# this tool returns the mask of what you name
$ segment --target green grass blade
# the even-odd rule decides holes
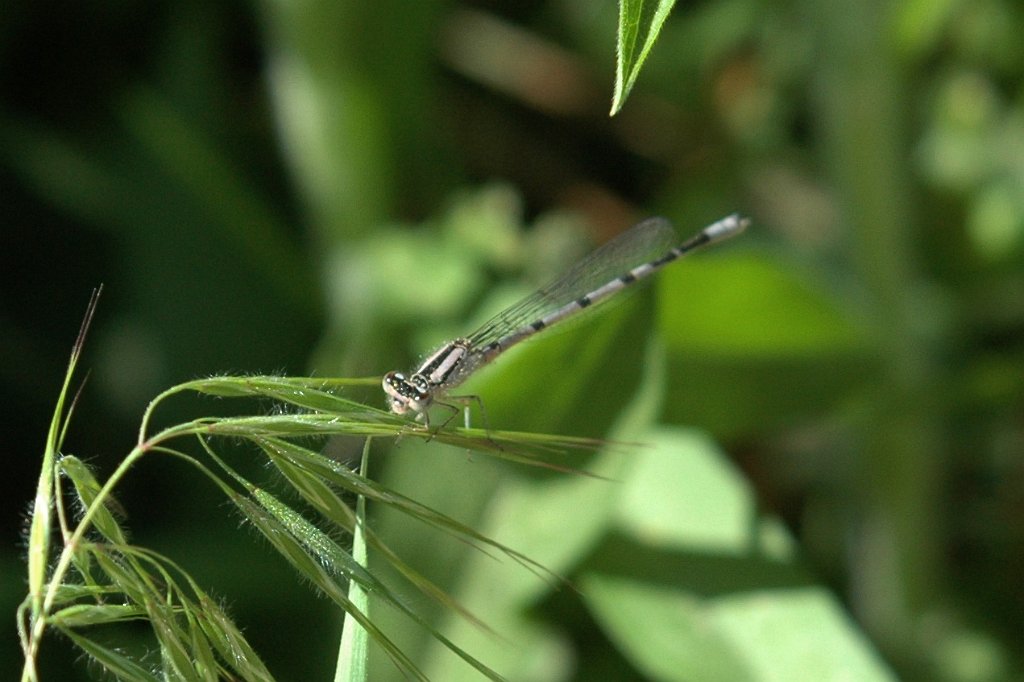
[[[328,520],[347,532],[355,535],[357,523],[356,514],[322,478],[293,463],[286,457],[280,455],[275,447],[263,449],[273,463],[297,492]],[[482,629],[489,629],[483,622],[446,592],[416,571],[379,538],[371,529],[359,523],[358,534],[396,570],[402,577],[443,606],[456,612]],[[321,455],[289,443],[283,443],[291,449],[305,450],[307,456],[317,457]]]
[[[339,546],[328,536],[278,499],[262,490],[255,490],[254,495],[259,502],[304,548],[318,559],[319,563],[333,573],[340,574],[353,582],[358,582],[363,589],[400,611],[429,632],[450,650],[490,679],[501,680],[500,676],[442,634],[386,585],[379,580]],[[365,612],[346,599],[352,610],[356,616],[366,618]]]
[[[222,397],[262,397],[318,412],[336,412],[343,413],[355,410],[364,410],[366,406],[339,396],[332,391],[348,387],[380,386],[380,378],[326,379],[264,375],[247,377],[222,376],[193,381],[183,384],[179,388]]]
[[[617,59],[615,87],[610,115],[614,115],[620,111],[625,102],[639,75],[640,71],[676,0],[620,0]]]
[[[176,621],[173,609],[163,602],[148,597],[144,602],[153,631],[158,641],[165,674],[172,679],[199,680],[211,679],[208,674],[204,675],[193,664],[190,650],[186,642],[190,639],[181,629]]]
[[[151,550],[143,548],[126,546],[117,549],[130,555],[136,567],[141,562],[149,563],[160,573],[162,581],[180,604],[180,613],[186,618],[192,648],[207,670],[221,670],[220,677],[231,679],[238,678],[262,682],[274,679],[259,657],[221,607],[204,592],[193,579],[171,560]],[[178,573],[187,583],[193,599],[176,582],[170,571]],[[214,651],[221,657],[219,663],[212,655]]]
[[[220,679],[221,668],[216,659],[213,648],[203,629],[198,624],[203,618],[202,614],[197,613],[192,602],[183,598],[184,613],[187,623],[186,633],[188,637],[189,649],[194,666],[203,678],[215,680]]]
[[[119,679],[129,682],[161,682],[161,678],[138,664],[128,657],[114,650],[101,645],[71,629],[62,630],[62,632],[83,651],[104,668]]]
[[[100,484],[86,464],[75,456],[63,456],[58,463],[59,468],[71,481],[85,509],[89,509],[92,505],[101,488]],[[127,536],[105,504],[93,514],[92,521],[94,527],[111,542],[115,544],[127,544]]]
[[[63,629],[94,626],[145,619],[146,615],[145,610],[130,604],[78,604],[56,611],[49,619],[52,624]]]
[[[261,506],[240,495],[236,495],[231,498],[243,515],[299,573],[356,620],[391,659],[402,673],[417,679],[426,681],[424,674],[404,652],[361,611],[355,608],[349,600],[345,592],[332,577],[277,518]]]
[[[367,682],[369,667],[368,645],[369,641],[368,634],[350,614],[346,613],[344,621],[334,682]],[[360,565],[368,569],[368,561],[366,539],[364,532],[366,515],[366,505],[365,498],[361,496],[357,498],[356,519],[357,523],[354,529],[352,557]],[[369,592],[356,581],[350,581],[348,597],[354,606],[368,615],[370,614]],[[365,475],[368,470],[369,453],[372,440],[368,438],[365,442],[360,470],[360,475]]]
[[[237,627],[220,606],[205,594],[199,594],[199,607],[203,616],[197,621],[224,661],[227,661],[242,679],[263,682],[268,682],[274,679],[259,657]]]
[[[97,546],[95,556],[97,563],[126,597],[145,611],[146,616],[158,641],[165,672],[171,679],[201,680],[216,679],[216,671],[200,665],[190,644],[192,637],[188,630],[178,621],[178,614],[183,610],[183,600],[174,600],[175,589],[172,583],[158,588],[155,578],[145,573],[131,557],[116,556],[105,548]]]
[[[285,441],[257,440],[264,449],[272,448],[298,466],[321,477],[326,481],[377,503],[391,506],[415,519],[441,530],[469,543],[476,548],[492,547],[532,570],[547,573],[545,569],[524,555],[494,540],[466,525],[448,516],[369,479],[363,478],[343,465],[322,455]]]
[[[501,680],[500,676],[443,635],[368,571],[357,563],[329,537],[275,497],[260,489],[253,489],[253,494],[259,502],[259,506],[237,495],[234,501],[247,517],[297,570],[343,608],[385,651],[402,671],[419,677],[423,674],[412,662],[369,618],[364,611],[354,605],[335,580],[335,574],[360,583],[364,589],[396,608],[428,631],[454,653],[490,679]]]
[[[54,474],[66,420],[65,404],[69,393],[72,378],[83,348],[86,334],[97,306],[100,290],[95,290],[89,302],[85,316],[71,354],[64,382],[58,397],[48,433],[32,512],[28,543],[28,563],[29,591],[32,601],[32,614],[34,619],[40,617],[42,610],[42,598],[49,556],[49,543],[52,530],[52,515]]]

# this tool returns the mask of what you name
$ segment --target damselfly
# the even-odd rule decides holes
[[[680,246],[669,221],[658,216],[644,220],[584,258],[556,280],[493,317],[473,334],[450,341],[434,352],[409,375],[392,371],[384,376],[382,384],[392,412],[402,414],[412,411],[429,426],[428,410],[434,403],[459,411],[445,399],[466,403],[467,396],[450,396],[449,392],[509,348],[581,311],[602,302],[636,282],[649,276],[675,260],[697,249],[740,234],[749,224],[749,220],[734,214],[708,226]]]

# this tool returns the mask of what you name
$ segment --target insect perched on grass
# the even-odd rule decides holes
[[[644,220],[584,258],[556,280],[494,316],[474,333],[445,343],[409,375],[393,371],[384,376],[382,384],[392,412],[400,415],[411,411],[429,427],[428,411],[433,404],[446,406],[457,414],[459,408],[446,400],[463,404],[468,428],[468,402],[480,400],[475,396],[451,396],[449,392],[509,348],[581,311],[604,301],[636,282],[649,276],[681,257],[701,247],[716,243],[741,233],[749,224],[749,220],[734,213],[708,226],[687,241],[677,246],[678,241],[670,222],[658,216]]]

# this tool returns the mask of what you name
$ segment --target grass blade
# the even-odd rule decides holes
[[[77,338],[73,347],[63,385],[59,394],[47,436],[42,465],[32,512],[28,546],[28,561],[29,591],[32,601],[32,617],[36,620],[42,613],[42,598],[49,555],[49,541],[52,528],[52,514],[55,467],[63,435],[63,426],[66,422],[65,404],[69,393],[72,378],[83,349],[86,335],[97,306],[101,290],[97,289],[92,294]]]
[[[365,682],[368,678],[368,633],[347,612],[344,620],[335,678],[335,682]],[[353,542],[352,557],[360,565],[368,569],[367,545],[364,532],[366,515],[366,503],[364,497],[358,496],[356,506],[356,523],[353,533]],[[356,580],[349,583],[349,599],[354,606],[369,615],[370,611],[369,594]],[[372,440],[368,438],[365,442],[360,470],[360,475],[365,475],[368,470],[369,453]]]
[[[70,479],[84,508],[89,510],[101,488],[100,484],[86,464],[76,457],[72,456],[63,456],[58,463],[60,471]],[[92,523],[99,532],[111,542],[115,544],[127,544],[127,539],[125,533],[105,504],[93,514]]]
[[[117,678],[129,682],[160,682],[161,678],[155,674],[139,665],[128,657],[121,654],[114,650],[101,645],[90,639],[81,635],[72,629],[62,629],[63,633],[83,651]]]
[[[359,623],[390,658],[402,673],[426,682],[427,678],[409,657],[360,610],[355,608],[345,593],[333,578],[275,516],[261,506],[237,494],[232,499],[249,522],[253,524],[286,560],[303,576]]]

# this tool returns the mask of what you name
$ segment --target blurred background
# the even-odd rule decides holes
[[[467,331],[522,290],[647,214],[667,215],[684,236],[735,210],[751,216],[754,227],[739,240],[663,273],[656,290],[612,311],[597,357],[575,352],[518,367],[510,359],[482,393],[498,425],[605,437],[616,414],[654,374],[657,420],[717,441],[760,512],[783,522],[800,569],[835,596],[861,650],[903,679],[974,681],[1024,679],[1020,626],[1024,611],[1024,44],[1024,7],[1014,0],[829,3],[726,0],[678,4],[620,116],[608,118],[614,72],[617,3],[588,0],[487,1],[97,2],[13,2],[0,9],[0,195],[3,199],[0,347],[6,437],[0,593],[11,617],[0,657],[20,668],[12,611],[24,594],[22,531],[54,402],[90,290],[105,285],[82,365],[90,372],[66,445],[106,476],[131,446],[146,402],[174,383],[218,373],[362,376],[410,366],[436,342]],[[310,594],[194,473],[153,457],[130,475],[120,495],[137,542],[169,553],[221,597],[280,679],[328,679],[341,620],[329,603]],[[564,595],[540,601],[532,617],[558,633],[560,668],[516,672],[521,679],[656,679],[593,607],[588,613]],[[480,476],[488,485],[470,494],[479,515],[498,484],[477,456],[434,454],[403,443],[378,473],[405,493],[459,497]],[[58,640],[42,656],[44,679],[86,679],[98,674]],[[271,409],[182,401],[160,413],[164,425],[213,411]],[[583,375],[613,382],[601,392],[553,390]],[[430,548],[414,548],[429,574],[446,575],[445,563],[430,568]],[[645,351],[648,329],[658,329],[663,351]]]

